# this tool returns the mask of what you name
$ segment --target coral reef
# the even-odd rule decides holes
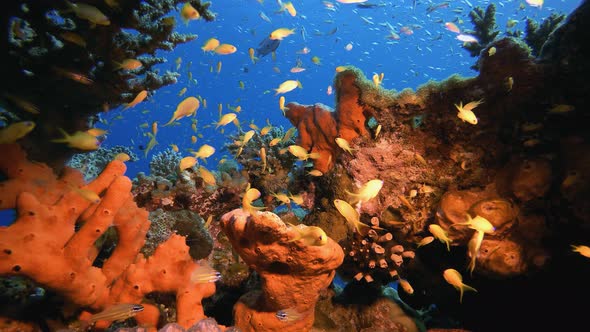
[[[294,138],[283,139],[288,132],[281,127],[272,127],[265,136],[258,132],[243,146],[240,138],[243,134],[231,137],[232,144],[226,144],[226,148],[234,155],[238,163],[241,165],[247,179],[251,186],[260,190],[265,204],[269,208],[273,206],[271,193],[281,193],[291,182],[289,174],[295,165],[296,159],[291,153],[282,153],[286,147],[294,143]],[[264,162],[261,152],[264,147]],[[275,144],[270,143],[274,140],[279,142]]]
[[[549,36],[561,22],[565,19],[565,15],[563,14],[552,13],[550,16],[543,20],[540,24],[530,18],[527,18],[526,25],[524,41],[531,47],[531,53],[533,56],[537,56],[541,53],[541,49],[549,37]]]
[[[478,41],[477,43],[464,43],[463,48],[469,51],[470,55],[473,57],[479,56],[480,52],[484,48],[490,43],[495,40],[499,33],[495,17],[496,11],[496,7],[494,3],[490,3],[487,7],[484,14],[484,11],[481,7],[477,6],[470,11],[469,16],[474,26],[474,30],[466,30],[463,32],[472,35],[476,37]]]
[[[372,84],[364,77],[363,73],[352,67],[335,75],[334,84],[336,88],[336,105],[335,112],[325,105],[317,104],[308,106],[292,103],[285,105],[288,109],[284,114],[298,130],[297,143],[312,153],[319,153],[320,158],[313,160],[315,169],[324,173],[332,168],[334,160],[342,151],[334,141],[338,136],[349,142],[359,136],[367,135],[367,122],[371,115],[371,110],[359,103],[364,87],[370,93],[373,89],[369,88]]]
[[[112,161],[117,154],[122,153],[129,155],[131,161],[137,161],[138,158],[128,147],[117,145],[110,148],[105,148],[101,147],[97,150],[91,152],[75,154],[65,165],[78,170],[84,174],[85,181],[89,181],[97,177],[111,160]]]
[[[337,113],[318,105],[300,105],[292,103],[287,115],[299,131],[298,143],[313,152],[325,145],[321,162],[332,161],[323,177],[306,179],[314,207],[302,222],[309,225],[318,225],[345,247],[348,256],[339,270],[345,277],[363,277],[357,284],[368,289],[388,279],[372,276],[386,274],[379,264],[380,236],[391,233],[391,248],[401,245],[404,250],[412,250],[428,237],[430,224],[440,224],[452,240],[450,250],[437,241],[417,249],[415,259],[403,264],[402,274],[414,287],[413,295],[400,294],[413,308],[426,307],[434,303],[454,319],[462,320],[464,329],[502,328],[514,320],[524,323],[519,307],[528,306],[549,316],[556,310],[565,315],[570,314],[553,306],[549,307],[532,299],[557,277],[567,275],[567,291],[552,292],[548,297],[552,303],[568,302],[566,293],[582,299],[585,295],[577,293],[585,283],[578,270],[588,271],[588,265],[571,252],[571,244],[587,242],[590,216],[583,198],[589,191],[587,115],[589,89],[584,80],[590,70],[583,56],[588,54],[587,44],[581,32],[587,29],[590,4],[585,2],[551,33],[538,58],[534,58],[526,44],[514,38],[496,39],[495,27],[486,33],[490,38],[477,53],[479,74],[471,79],[453,76],[441,82],[429,82],[416,90],[388,91],[369,83],[360,72],[349,67],[338,74],[335,81],[336,96],[355,101],[351,118],[364,129],[352,129],[356,136],[349,141],[353,153],[341,152],[333,141],[340,129]],[[372,178],[382,180],[384,185],[376,197],[358,207],[361,223],[371,226],[374,219],[384,230],[360,235],[346,231],[344,220],[330,203],[335,199],[351,199],[345,191],[352,192]],[[460,305],[442,274],[450,266],[463,273],[464,281],[477,289]],[[466,225],[467,216],[485,218],[495,227],[494,231],[484,235],[478,252],[470,255],[470,244],[476,232]],[[458,105],[475,102],[479,105],[472,110],[478,122],[467,123],[457,116]],[[502,306],[505,317],[492,323],[483,313]],[[480,9],[479,20],[492,28],[493,11],[486,15]],[[543,325],[527,315],[526,323],[539,327]],[[368,252],[354,261],[349,253]],[[550,320],[557,325],[565,322],[558,318]],[[343,75],[349,78],[348,84],[341,84]],[[335,109],[343,109],[337,97]],[[496,53],[487,52],[493,46]]]
[[[181,0],[150,1],[121,1],[118,7],[111,7],[107,3],[94,1],[86,5],[92,6],[93,16],[76,15],[76,10],[66,2],[26,1],[9,1],[0,16],[0,20],[7,29],[8,38],[3,38],[0,44],[2,63],[0,86],[3,93],[2,98],[11,110],[25,120],[34,121],[38,126],[22,142],[33,159],[46,162],[56,169],[62,166],[74,151],[58,144],[51,143],[50,139],[60,137],[58,127],[70,132],[87,129],[87,117],[131,100],[141,90],[153,91],[164,85],[175,83],[177,74],[171,72],[161,73],[153,66],[162,61],[153,55],[158,50],[172,50],[177,44],[196,39],[196,35],[183,35],[174,31],[175,22],[167,16]],[[209,4],[195,0],[191,2],[205,20],[212,20],[215,15],[208,10]],[[127,59],[138,59],[143,63],[139,69],[117,69],[117,65]],[[38,115],[29,113],[14,100],[21,100],[42,110]]]
[[[173,234],[177,234],[185,237],[186,243],[189,247],[189,253],[192,258],[196,260],[204,259],[211,253],[213,246],[213,240],[205,227],[203,219],[199,215],[189,210],[169,211],[165,211],[158,209],[149,213],[149,219],[151,222],[150,227],[147,233],[147,241],[141,251],[146,257],[151,256],[160,244],[164,243]]]
[[[178,177],[178,166],[182,157],[182,155],[178,152],[176,152],[171,149],[167,149],[153,155],[151,159],[149,164],[150,170],[150,175],[156,177],[160,177],[165,178],[171,182],[175,182]]]
[[[397,296],[395,290],[385,289],[382,293],[379,287],[368,291],[362,287],[348,287],[343,291],[329,289],[316,305],[316,318],[313,328],[327,332],[344,331],[367,331],[415,332],[419,330],[413,318],[406,311],[407,307]]]
[[[251,291],[242,296],[234,308],[235,325],[243,331],[306,331],[311,329],[314,319],[314,308],[319,296],[320,290],[327,288],[334,277],[336,268],[342,263],[344,254],[341,248],[330,238],[324,246],[310,246],[301,241],[287,242],[296,234],[296,230],[287,228],[278,216],[269,212],[258,212],[250,214],[240,209],[236,209],[224,215],[221,220],[222,228],[244,261],[255,269],[262,278],[262,289]]]
[[[19,217],[11,226],[0,228],[0,274],[4,276],[25,276],[33,280],[41,286],[61,295],[71,304],[92,312],[100,311],[115,303],[142,303],[147,294],[154,292],[167,292],[176,294],[177,320],[185,328],[205,317],[200,300],[215,293],[215,285],[211,283],[200,284],[190,281],[191,272],[199,265],[191,258],[183,236],[174,235],[157,247],[152,256],[146,259],[139,252],[145,241],[145,235],[149,227],[146,211],[137,207],[130,192],[132,183],[124,174],[125,166],[122,162],[112,161],[96,179],[80,189],[71,189],[83,184],[81,173],[71,170],[59,178],[46,166],[26,160],[23,151],[16,145],[2,145],[1,149],[7,157],[0,162],[0,170],[10,178],[2,183],[2,194],[11,195],[2,201],[3,208],[16,208]],[[101,248],[95,248],[95,243],[111,226],[117,231],[118,241],[115,249],[101,266],[92,266]],[[143,303],[145,309],[134,318],[141,324],[154,327],[158,324],[159,310],[154,304]],[[91,194],[99,196],[99,202],[91,201]],[[111,322],[98,322],[103,328]],[[39,187],[44,187],[48,194],[39,191]],[[89,313],[85,312],[80,317],[88,317]]]

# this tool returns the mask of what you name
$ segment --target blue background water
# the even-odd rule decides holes
[[[255,0],[213,0],[211,10],[217,13],[215,22],[206,22],[202,19],[183,24],[176,12],[178,32],[198,34],[198,39],[178,46],[173,52],[160,52],[156,55],[167,57],[168,62],[157,67],[163,71],[176,69],[176,58],[182,58],[178,83],[158,90],[134,108],[122,111],[122,107],[103,114],[110,126],[101,126],[110,131],[103,146],[124,145],[132,147],[141,158],[138,162],[128,163],[128,176],[134,177],[138,171],[148,172],[152,154],[167,149],[172,142],[180,147],[184,157],[190,155],[186,148],[197,149],[206,142],[218,150],[208,161],[207,168],[213,168],[221,157],[229,154],[221,148],[230,141],[227,135],[238,132],[233,124],[226,126],[223,135],[220,129],[206,126],[218,120],[218,103],[223,104],[223,113],[231,112],[226,105],[243,107],[237,117],[246,131],[251,120],[262,129],[267,119],[274,125],[291,126],[278,107],[279,96],[275,96],[274,91],[283,81],[290,79],[300,80],[304,88],[285,93],[286,102],[294,101],[304,104],[323,103],[334,108],[334,94],[327,95],[327,86],[332,85],[336,65],[353,65],[359,67],[369,79],[374,73],[384,73],[383,87],[389,89],[416,88],[430,80],[442,80],[455,73],[467,76],[478,74],[470,68],[477,60],[461,47],[462,43],[456,39],[456,34],[445,29],[444,22],[455,22],[461,30],[473,28],[468,14],[473,6],[487,7],[490,1],[449,1],[450,6],[428,13],[427,8],[436,3],[418,0],[415,9],[411,0],[381,1],[367,2],[384,6],[368,9],[359,8],[353,4],[341,4],[333,0],[334,11],[329,10],[322,1],[292,1],[297,11],[297,17],[291,17],[286,11],[279,13],[280,6],[276,1],[266,0],[262,4]],[[497,24],[503,36],[508,19],[518,20],[517,28],[523,30],[527,16],[539,21],[554,12],[569,13],[578,6],[580,0],[547,0],[541,9],[529,6],[525,1],[497,1]],[[188,96],[201,96],[207,100],[207,108],[201,106],[196,115],[198,133],[204,135],[195,144],[191,143],[191,118],[182,119],[179,126],[162,127],[171,117],[178,103]],[[285,38],[276,51],[276,61],[269,55],[252,64],[247,49],[254,48],[276,28],[295,28],[295,33]],[[200,47],[211,37],[236,46],[237,52],[229,55],[205,54]],[[148,145],[150,128],[140,128],[140,124],[147,122],[150,126],[155,121],[159,122],[158,143],[146,159],[139,147]],[[292,74],[290,68],[295,67],[298,57],[306,71]],[[401,39],[393,40],[387,38],[390,33],[386,22],[392,26]],[[400,33],[400,27],[411,27],[413,35]],[[198,84],[188,84],[189,69]],[[259,17],[260,12],[264,12],[271,20],[270,24]],[[311,62],[313,55],[321,58],[321,66]],[[312,51],[307,54],[296,54],[305,47]],[[218,61],[222,62],[221,73],[215,72]],[[177,95],[184,86],[188,88],[183,97]],[[344,49],[349,42],[353,46],[350,51]],[[240,81],[244,82],[244,89],[240,89]],[[327,34],[336,28],[336,33]]]

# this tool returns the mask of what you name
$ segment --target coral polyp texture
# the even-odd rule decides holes
[[[234,307],[235,325],[243,331],[310,331],[314,321],[314,308],[321,291],[329,286],[335,275],[335,269],[342,263],[344,254],[339,245],[329,238],[324,245],[309,245],[304,241],[290,241],[299,232],[288,228],[278,216],[270,212],[257,212],[251,214],[241,209],[236,209],[224,215],[221,219],[221,226],[241,258],[259,274],[262,280],[262,290],[254,290],[243,295]]]
[[[23,151],[16,145],[0,145],[5,157],[0,162],[0,169],[9,179],[1,183],[3,208],[16,208],[18,218],[9,226],[0,228],[0,276],[26,276],[40,285],[60,295],[69,302],[85,311],[80,316],[88,318],[88,312],[97,312],[117,303],[141,303],[145,309],[134,317],[138,323],[151,327],[157,327],[160,313],[157,305],[143,302],[147,295],[153,292],[175,293],[178,323],[187,328],[205,317],[201,303],[202,299],[215,293],[215,283],[196,283],[191,281],[191,272],[200,265],[191,258],[184,237],[174,234],[158,246],[148,259],[139,253],[145,242],[145,236],[150,224],[147,211],[137,207],[130,192],[132,183],[124,174],[126,167],[121,161],[112,161],[95,180],[85,185],[79,172],[70,169],[61,177],[56,176],[50,168],[27,160]],[[116,247],[100,266],[94,265],[101,248],[95,247],[95,243],[111,227],[115,229],[118,239]],[[97,322],[99,327],[107,327],[111,322]]]

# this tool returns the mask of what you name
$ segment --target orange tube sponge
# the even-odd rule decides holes
[[[330,170],[337,155],[341,151],[335,142],[336,137],[342,138],[349,142],[359,136],[367,135],[366,123],[373,112],[369,107],[364,106],[360,100],[362,87],[368,84],[360,71],[351,68],[341,72],[336,76],[334,85],[336,89],[336,110],[332,111],[329,107],[321,104],[309,105],[301,105],[297,103],[290,103],[285,106],[289,109],[284,114],[298,130],[297,144],[307,149],[320,154],[320,158],[313,161],[315,168],[325,173]]]
[[[224,215],[221,220],[222,227],[236,250],[248,265],[253,267],[262,277],[262,290],[251,291],[242,296],[234,308],[235,325],[244,332],[253,331],[310,331],[314,321],[314,309],[321,291],[329,286],[335,274],[335,269],[342,264],[344,256],[342,248],[330,238],[321,246],[308,245],[302,241],[287,242],[296,235],[296,230],[288,229],[278,216],[270,212],[257,212],[250,214],[241,209],[236,209]]]
[[[0,275],[16,275],[29,277],[41,285],[60,294],[70,302],[93,312],[100,311],[116,303],[141,303],[147,294],[153,292],[176,293],[178,322],[187,328],[205,317],[201,303],[202,298],[210,296],[216,291],[214,283],[196,284],[190,281],[191,272],[199,265],[190,256],[184,237],[173,235],[156,249],[153,255],[146,258],[139,252],[145,241],[145,236],[150,224],[147,211],[137,207],[130,192],[132,182],[123,175],[126,169],[124,162],[112,161],[94,181],[82,189],[99,195],[100,201],[96,203],[90,201],[76,189],[82,177],[71,170],[66,172],[66,177],[59,178],[46,166],[27,161],[23,152],[15,145],[1,145],[0,149],[11,155],[0,162],[0,168],[9,178],[1,186],[2,208],[17,208],[17,219],[12,225],[0,228]],[[101,268],[92,265],[99,251],[95,247],[95,242],[110,227],[114,227],[118,235],[117,246]],[[159,311],[155,305],[143,304],[146,309],[135,317],[139,324],[155,327],[158,321]],[[100,326],[108,326],[111,322],[103,322]]]

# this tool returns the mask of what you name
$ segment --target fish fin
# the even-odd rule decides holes
[[[297,226],[289,222],[287,222],[285,223],[291,227],[289,228],[292,228],[296,230],[297,234],[295,237],[285,242],[294,242],[302,238],[301,232],[300,231]]]
[[[312,159],[317,159],[321,158],[321,156],[319,152],[316,152],[308,154],[308,157]]]
[[[65,130],[61,128],[57,128],[59,132],[63,135],[63,138],[57,139],[52,139],[51,142],[60,143],[68,142],[70,136]]]

